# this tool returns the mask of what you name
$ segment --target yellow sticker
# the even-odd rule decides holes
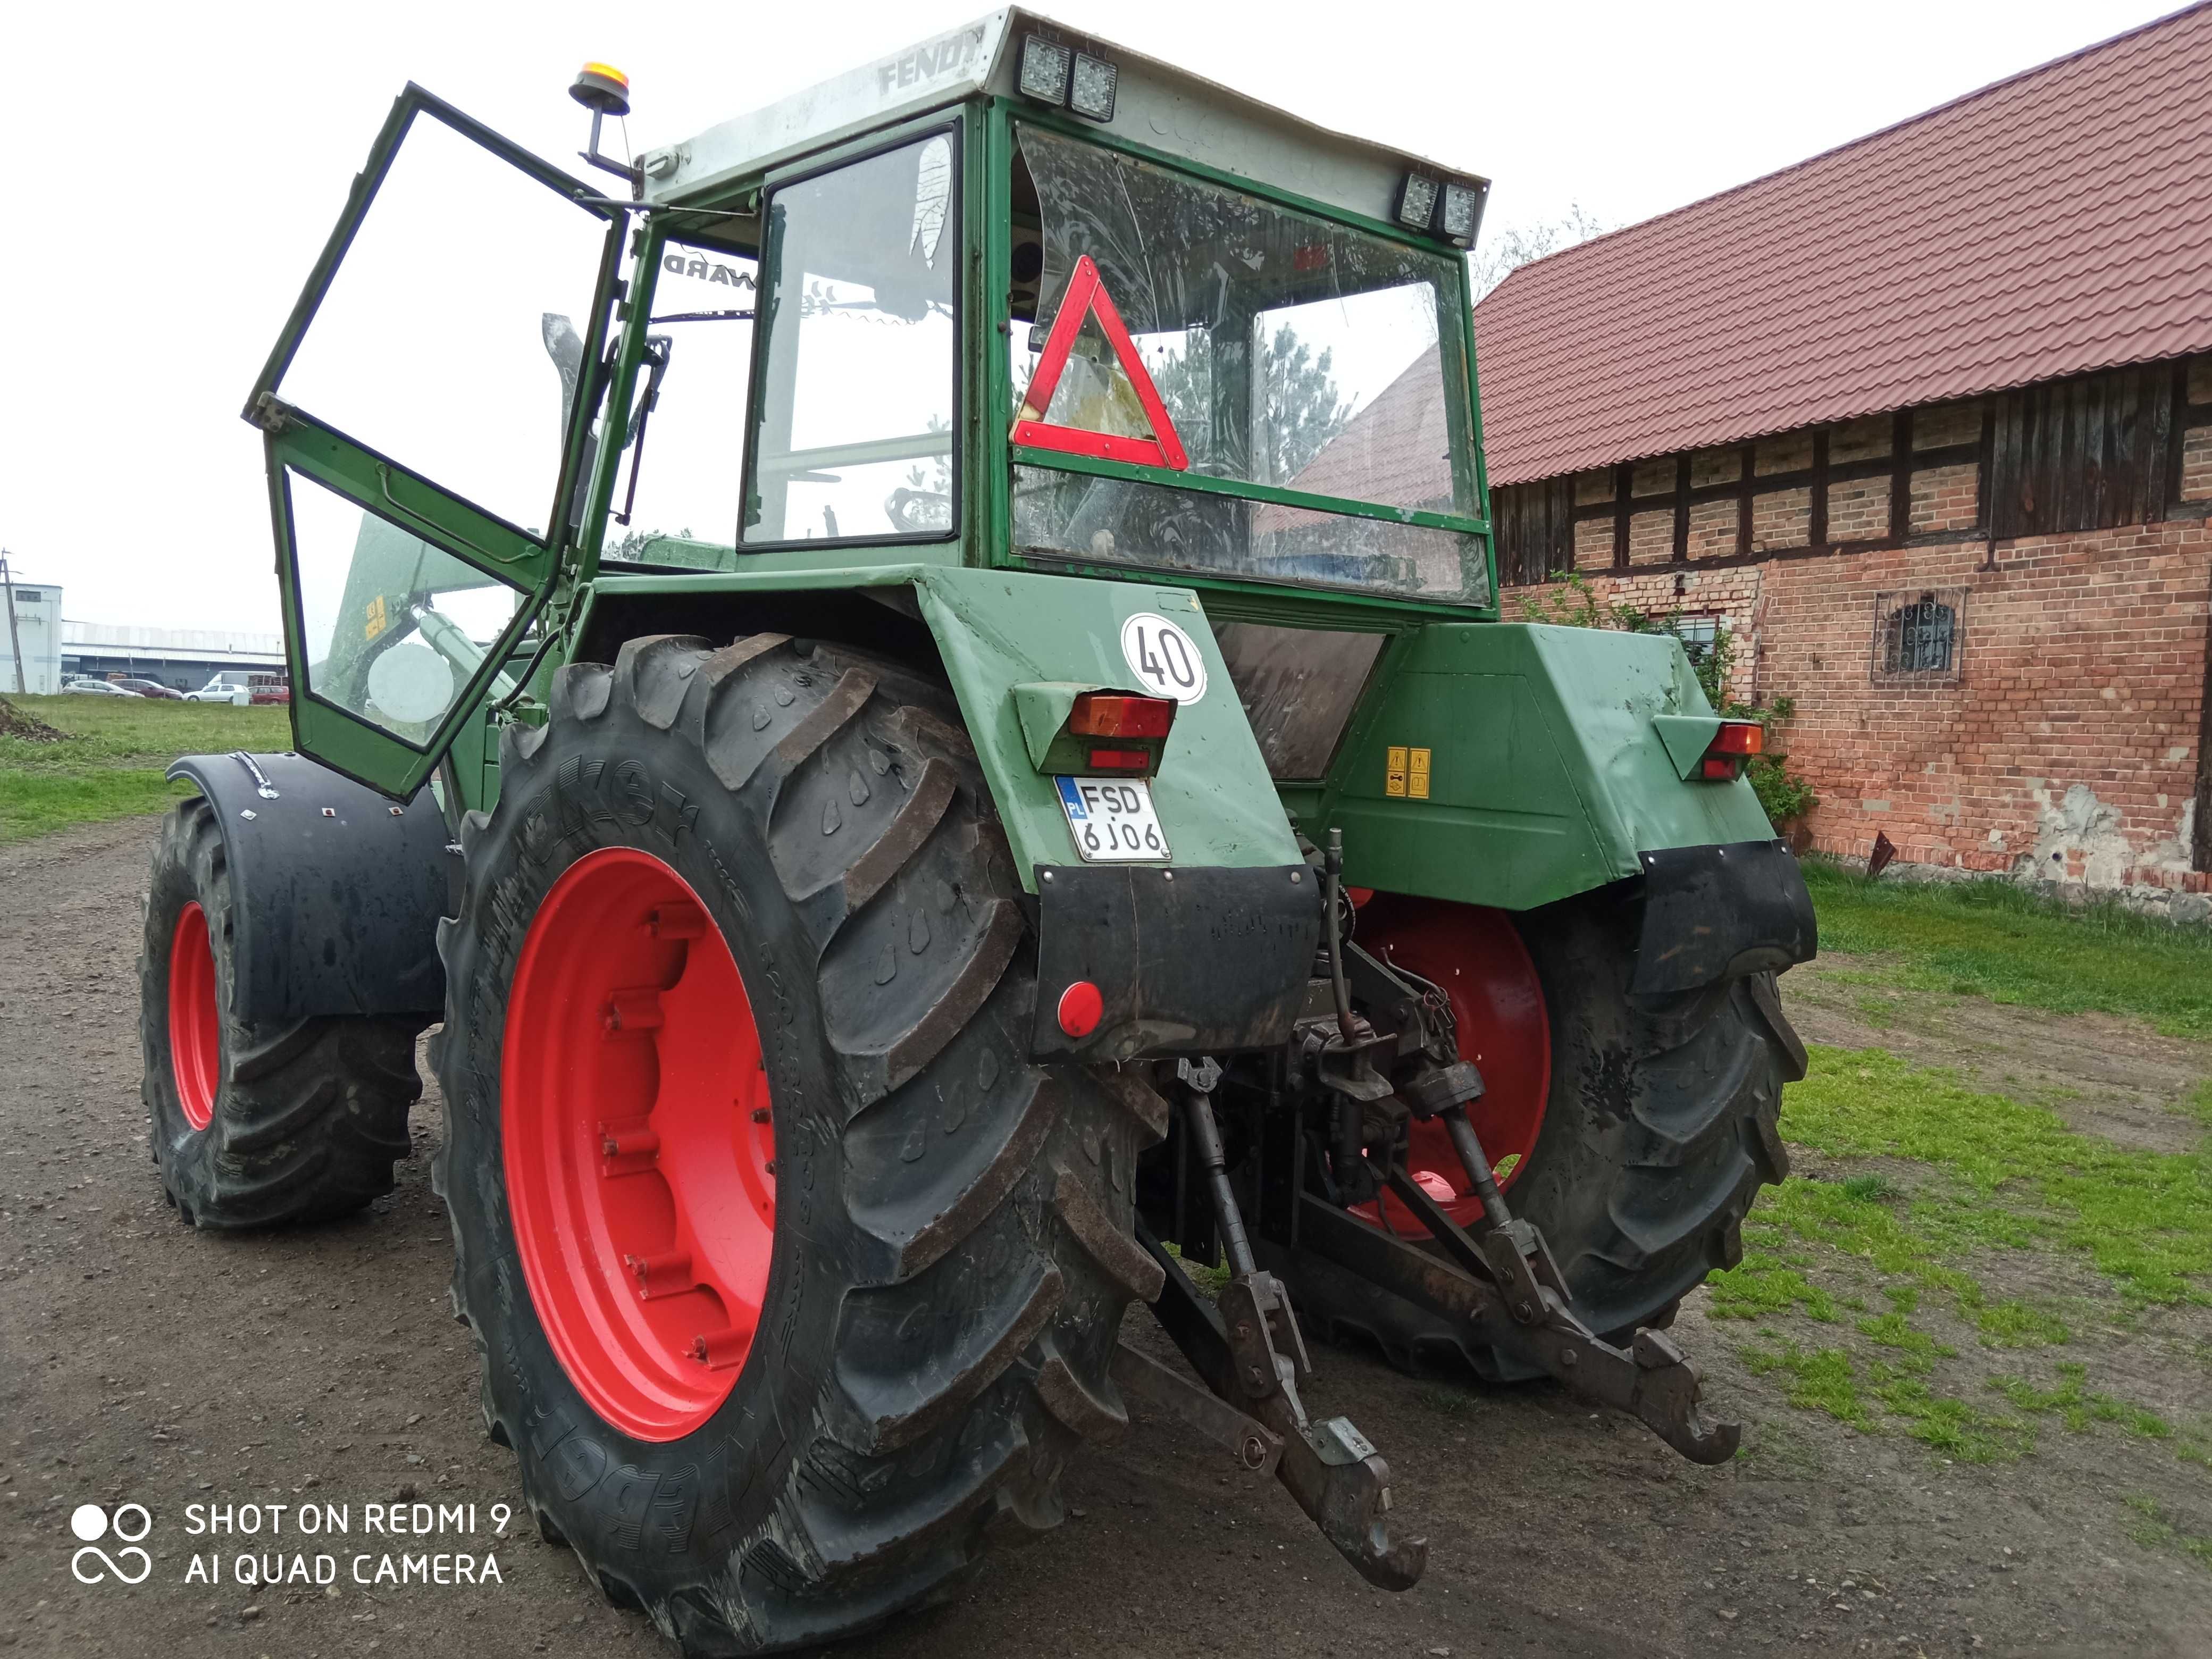
[[[1408,769],[1413,773],[1425,775],[1431,770],[1431,749],[1425,748],[1413,748],[1408,752]]]
[[[1413,799],[1427,799],[1430,795],[1430,785],[1431,750],[1418,747],[1409,750],[1408,794]]]
[[[1407,750],[1404,745],[1388,746],[1386,757],[1386,796],[1401,798],[1407,794]]]
[[[380,595],[371,599],[366,610],[365,641],[373,641],[385,632],[389,625],[386,602],[384,596]]]

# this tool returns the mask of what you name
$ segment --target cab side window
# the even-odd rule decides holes
[[[956,146],[951,134],[937,134],[776,189],[769,201],[763,308],[767,344],[759,381],[751,490],[743,532],[745,544],[944,538],[954,529],[957,255],[960,243]]]

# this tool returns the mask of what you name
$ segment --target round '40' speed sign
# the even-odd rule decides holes
[[[1194,641],[1181,628],[1155,613],[1141,613],[1130,617],[1121,627],[1121,642],[1125,659],[1140,684],[1155,695],[1186,704],[1200,702],[1206,690],[1207,675],[1204,659]]]

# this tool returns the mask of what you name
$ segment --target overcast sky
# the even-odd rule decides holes
[[[71,619],[270,630],[278,624],[259,441],[237,412],[396,91],[411,77],[541,155],[572,164],[587,122],[565,90],[580,61],[601,58],[631,76],[636,149],[672,141],[976,15],[974,0],[846,0],[842,4],[477,4],[386,0],[373,7],[202,5],[21,4],[2,29],[17,202],[0,249],[0,291],[15,323],[0,405],[0,540],[24,578],[63,584]],[[1476,0],[1373,0],[1353,9],[1249,0],[1057,0],[1054,15],[1316,119],[1492,177],[1492,226],[1552,218],[1575,201],[1606,223],[1634,222],[1751,179],[2174,9],[2127,0],[1872,0],[1820,8],[1773,3],[1490,4]],[[465,201],[454,201],[453,258],[497,262],[502,252],[471,240]]]

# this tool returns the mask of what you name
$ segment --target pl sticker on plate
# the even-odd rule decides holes
[[[1079,855],[1085,862],[1165,861],[1172,855],[1157,815],[1147,780],[1104,777],[1058,776],[1054,781]]]
[[[1206,692],[1207,677],[1204,659],[1192,638],[1176,624],[1154,613],[1141,613],[1130,617],[1121,627],[1121,641],[1126,661],[1140,683],[1155,695],[1187,705],[1200,702]]]

